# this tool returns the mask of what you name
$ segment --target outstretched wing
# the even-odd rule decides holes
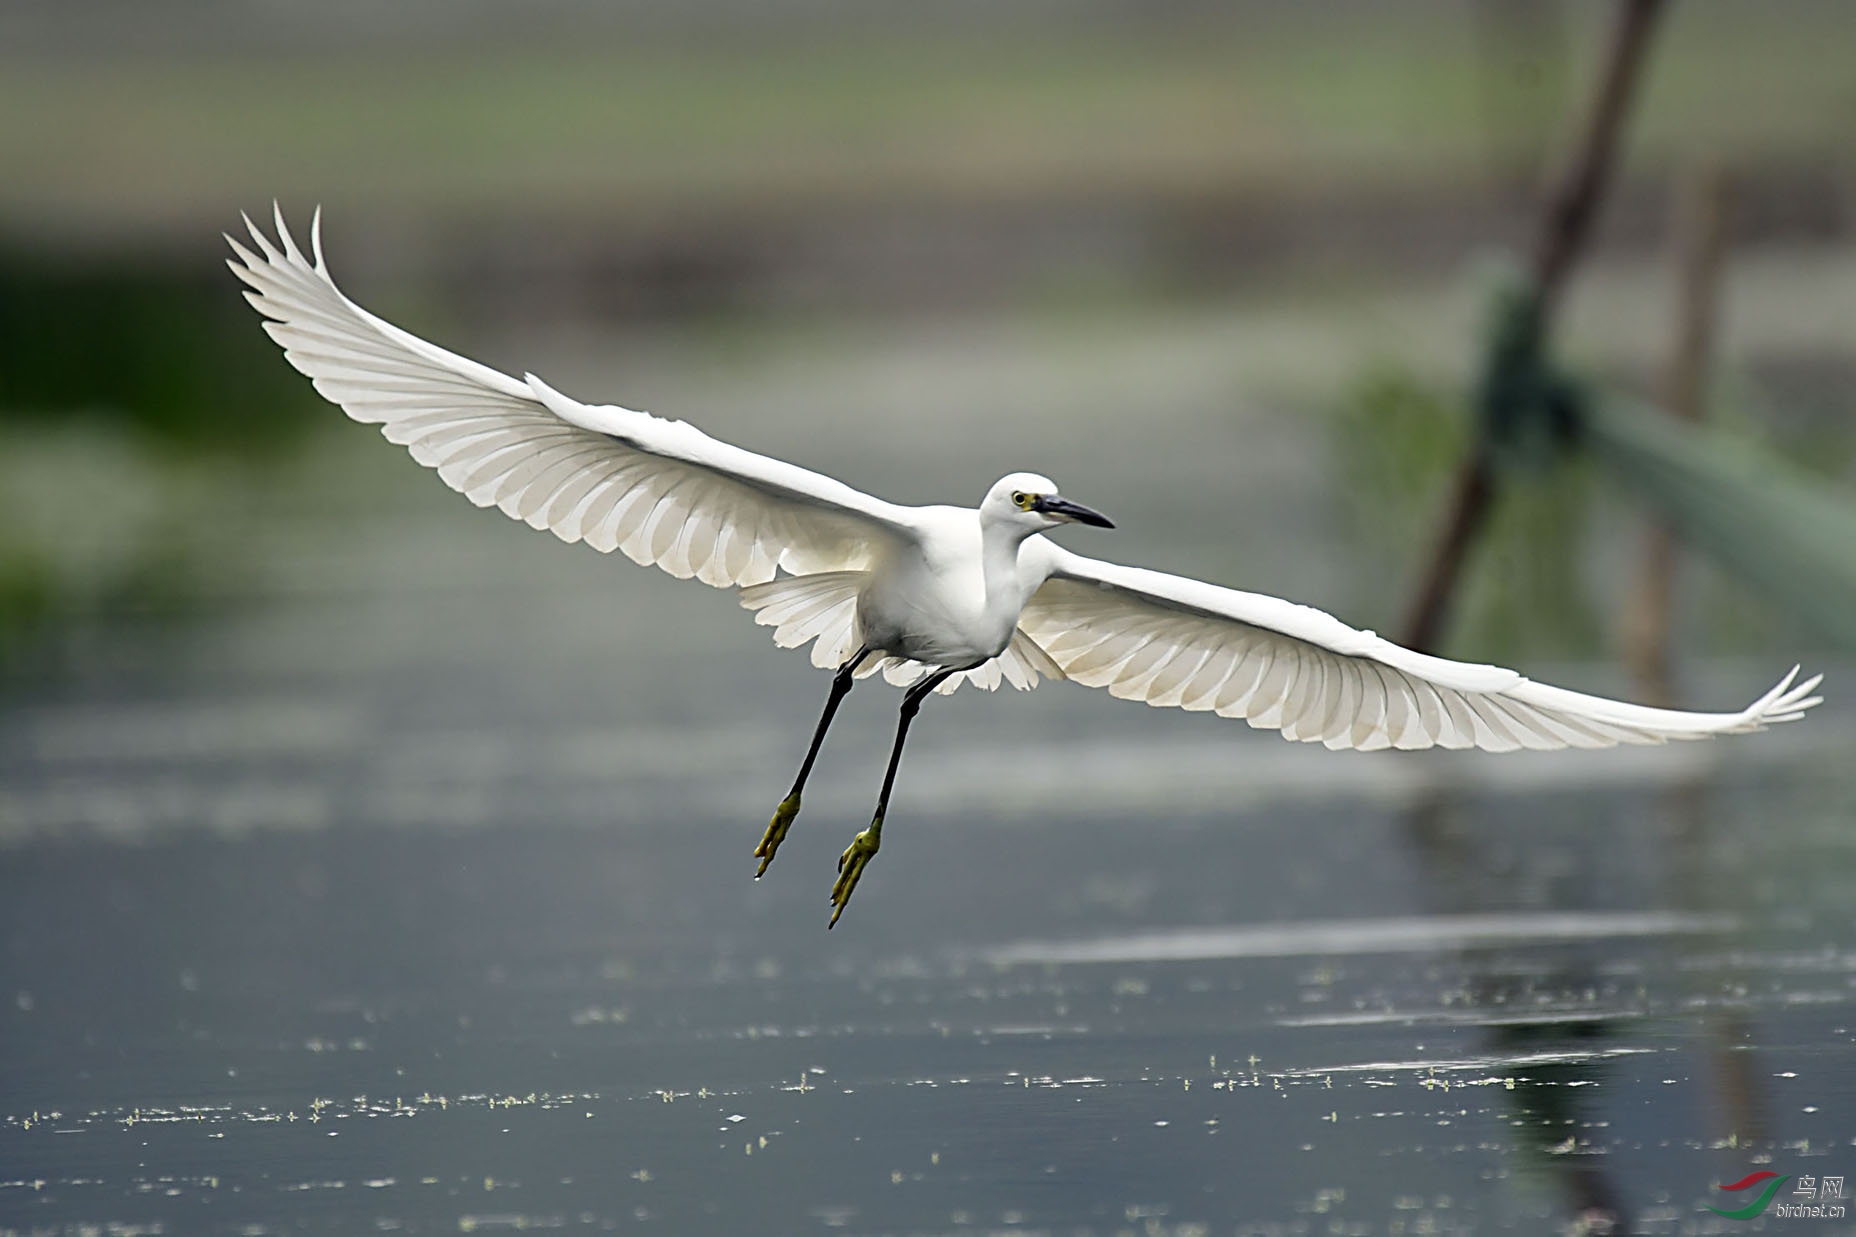
[[[1794,720],[1821,700],[1810,695],[1821,675],[1794,686],[1796,668],[1776,687],[1740,713],[1697,713],[1648,708],[1548,686],[1499,667],[1454,662],[1413,652],[1309,607],[1149,570],[1091,560],[1046,542],[1052,572],[1021,615],[1020,626],[1077,682],[1145,703],[1245,718],[1253,728],[1279,729],[1285,738],[1340,749],[1480,748],[1493,751],[1651,743],[1757,730],[1770,723]]]
[[[584,406],[529,375],[520,381],[411,335],[357,306],[334,285],[322,257],[318,213],[311,232],[313,263],[298,249],[278,210],[276,245],[246,218],[257,252],[227,236],[238,258],[228,265],[251,289],[245,296],[267,319],[263,326],[318,391],[358,421],[372,423],[478,506],[491,506],[570,542],[583,541],[604,553],[619,549],[634,560],[720,587],[760,583],[773,578],[778,567],[794,573],[866,569],[885,543],[910,535],[908,509],[883,502],[828,477],[715,440],[684,423],[608,405]]]

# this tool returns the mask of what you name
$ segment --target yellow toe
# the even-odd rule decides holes
[[[753,854],[762,860],[756,874],[758,880],[765,873],[800,810],[801,798],[797,792],[791,794],[779,804],[764,835]]]
[[[881,822],[880,817],[871,827],[855,836],[851,844],[840,857],[838,865],[839,874],[831,892],[831,902],[834,908],[828,927],[835,926],[870,860],[879,851]]]

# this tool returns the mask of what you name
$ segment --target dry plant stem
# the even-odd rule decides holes
[[[1672,416],[1698,422],[1704,413],[1730,214],[1729,185],[1722,168],[1709,166],[1684,179],[1676,205],[1675,243],[1678,278],[1676,332],[1663,384],[1663,403]],[[1653,520],[1646,532],[1641,568],[1626,604],[1622,633],[1625,656],[1640,694],[1651,705],[1671,708],[1674,698],[1669,646],[1673,620],[1678,547],[1667,525]]]
[[[1582,138],[1548,201],[1530,273],[1540,310],[1537,319],[1539,331],[1546,332],[1566,278],[1584,248],[1610,179],[1619,139],[1639,81],[1655,22],[1665,0],[1620,0],[1604,67],[1598,79]],[[1492,459],[1484,444],[1477,443],[1463,460],[1452,488],[1451,502],[1416,601],[1404,629],[1404,645],[1418,651],[1435,652],[1465,555],[1485,522],[1496,488]]]

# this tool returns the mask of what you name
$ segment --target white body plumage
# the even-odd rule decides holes
[[[909,512],[910,536],[877,555],[857,600],[858,643],[923,664],[963,668],[987,662],[1007,650],[1026,604],[1044,580],[1039,554],[1022,548],[1037,528],[1008,516],[1010,493],[1054,494],[1055,484],[1033,474],[1015,474],[999,481],[978,511],[937,505]]]

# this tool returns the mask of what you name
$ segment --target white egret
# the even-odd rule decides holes
[[[1510,670],[1416,654],[1305,605],[1073,554],[1042,535],[1069,523],[1113,527],[1038,473],[1012,472],[992,485],[977,508],[890,504],[821,474],[715,440],[687,424],[615,406],[581,404],[530,374],[517,379],[423,341],[359,307],[336,287],[323,260],[318,215],[311,232],[313,262],[301,252],[277,211],[275,243],[246,218],[256,251],[227,236],[238,258],[229,263],[291,364],[353,419],[372,424],[478,506],[494,506],[533,527],[718,587],[731,587],[783,648],[811,643],[813,664],[835,670],[827,702],[795,781],[755,850],[763,874],[800,810],[802,791],[836,709],[855,681],[879,670],[907,691],[873,819],[843,853],[831,897],[834,925],[879,844],[908,726],[927,695],[969,681],[988,690],[1065,678],[1148,704],[1215,713],[1333,749],[1479,748],[1494,751],[1650,743],[1750,731],[1803,715],[1821,675],[1794,685],[1797,670],[1741,712],[1682,712],[1639,706],[1535,683]]]

